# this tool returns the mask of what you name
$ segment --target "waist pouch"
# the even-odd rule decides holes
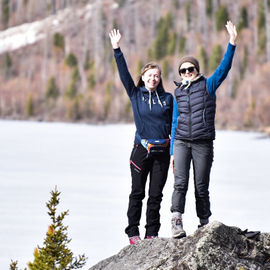
[[[147,150],[148,154],[159,154],[164,153],[167,151],[170,141],[170,139],[151,139],[145,140],[147,139],[141,139],[141,143],[145,148]]]

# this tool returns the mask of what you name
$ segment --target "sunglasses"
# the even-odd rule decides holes
[[[190,74],[191,73],[194,72],[195,68],[196,67],[190,67],[186,68],[183,68],[178,71],[182,74],[185,74],[187,70]]]

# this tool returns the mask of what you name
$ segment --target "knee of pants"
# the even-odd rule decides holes
[[[195,197],[198,198],[208,198],[209,196],[209,191],[207,190],[199,190],[201,191],[196,190],[195,193]]]
[[[177,193],[181,193],[186,194],[187,190],[188,190],[188,186],[181,184],[179,184],[175,183],[174,185],[174,189]]]
[[[143,200],[145,196],[145,192],[132,191],[129,197],[134,200]]]
[[[209,195],[209,189],[207,184],[203,184],[199,185],[197,184],[195,187],[195,196],[198,197],[208,197]]]
[[[161,194],[156,196],[150,195],[149,194],[148,203],[154,203],[159,204],[162,200],[163,195]]]

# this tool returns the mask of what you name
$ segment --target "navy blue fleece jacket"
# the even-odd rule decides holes
[[[118,49],[114,49],[114,55],[117,65],[120,77],[123,84],[130,99],[133,111],[134,119],[136,127],[135,144],[140,144],[140,139],[166,139],[170,137],[171,129],[173,106],[173,96],[169,93],[165,92],[161,87],[151,92],[144,87],[136,87],[132,78],[130,74],[123,54],[120,48],[116,48]]]

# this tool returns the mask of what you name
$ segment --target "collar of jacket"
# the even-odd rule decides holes
[[[184,82],[183,78],[180,82],[174,81],[174,82],[177,87],[182,87],[182,85],[185,89],[189,87],[192,83],[197,81],[201,78],[203,77],[203,73],[202,75],[201,73],[197,75],[194,79],[190,81],[186,81]]]
[[[159,87],[155,90],[150,92],[153,94],[156,92],[160,95],[161,94],[165,92],[165,91],[162,87]],[[140,87],[140,90],[144,93],[148,93],[151,91],[149,90],[144,87]]]

